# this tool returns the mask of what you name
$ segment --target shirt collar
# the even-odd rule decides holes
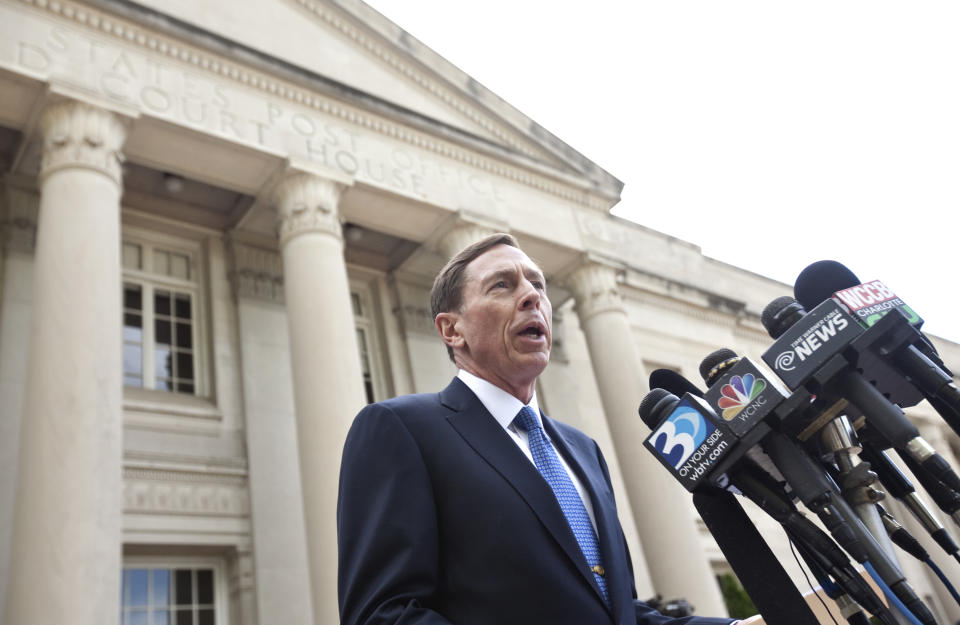
[[[504,429],[508,428],[519,411],[525,404],[511,394],[487,381],[461,369],[458,372],[457,376],[478,398],[484,406]],[[538,422],[543,427],[537,400],[536,392],[535,390],[528,405],[532,409]]]

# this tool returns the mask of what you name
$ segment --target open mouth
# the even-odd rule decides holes
[[[534,338],[538,338],[544,335],[542,327],[537,324],[533,324],[520,331],[519,335],[529,336]]]

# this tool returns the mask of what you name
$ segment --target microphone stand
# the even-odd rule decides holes
[[[838,480],[842,496],[891,561],[898,569],[902,568],[876,506],[885,496],[884,492],[874,487],[877,477],[870,469],[870,465],[859,458],[861,448],[855,431],[845,415],[840,415],[827,423],[819,432],[821,447],[825,456],[830,455],[835,462],[838,469]],[[897,610],[891,610],[897,620],[903,623],[910,622]]]

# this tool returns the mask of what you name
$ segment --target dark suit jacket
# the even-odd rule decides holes
[[[538,471],[467,386],[456,378],[442,393],[404,396],[365,407],[356,418],[345,445],[341,469],[338,508],[340,613],[342,625],[430,624],[479,625],[594,625],[604,624],[683,625],[716,625],[730,623],[730,619],[666,618],[635,599],[632,567],[616,511],[607,468],[596,442],[577,430],[543,416],[544,426],[554,444],[580,479],[592,499],[612,609],[607,608],[553,492]]]

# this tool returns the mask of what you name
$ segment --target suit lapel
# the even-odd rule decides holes
[[[453,411],[446,419],[475,451],[487,461],[517,492],[527,503],[551,535],[559,544],[575,567],[594,588],[599,595],[599,588],[587,568],[580,548],[552,490],[535,467],[472,392],[459,379],[455,379],[441,394],[441,402]]]

